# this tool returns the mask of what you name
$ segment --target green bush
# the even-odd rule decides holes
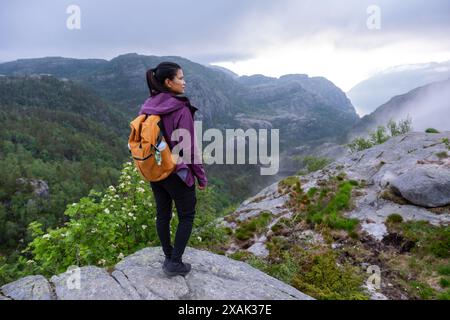
[[[441,133],[436,129],[432,128],[428,128],[424,131],[427,133]]]
[[[443,142],[449,151],[450,149],[450,142],[448,138],[442,138],[442,144]]]
[[[398,123],[390,119],[386,126],[378,126],[374,132],[369,132],[369,138],[358,137],[353,140],[347,145],[352,153],[364,150],[372,147],[376,145],[384,143],[392,137],[407,133],[411,131],[412,129],[411,125],[412,121],[410,117],[406,119],[401,120],[400,119]],[[385,133],[389,130],[389,134]]]
[[[349,263],[337,264],[338,258],[336,254],[330,249],[306,250],[298,246],[289,247],[286,241],[272,241],[280,239],[275,237],[267,244],[270,252],[269,256],[277,262],[272,263],[258,264],[261,270],[278,279],[295,287],[299,290],[317,299],[342,299],[346,300],[353,299],[368,299],[367,295],[362,288],[364,277],[359,269],[350,265]]]
[[[36,272],[49,276],[63,272],[71,265],[97,265],[102,267],[113,266],[124,257],[144,247],[160,245],[155,226],[156,214],[154,198],[149,184],[143,181],[132,163],[128,162],[124,166],[117,186],[111,186],[103,193],[92,190],[88,197],[81,198],[79,202],[68,205],[64,213],[68,220],[62,227],[45,230],[40,222],[33,222],[29,226],[33,239],[24,251],[25,255],[17,266],[23,269],[28,265],[34,267],[27,272]],[[211,187],[197,193],[197,213],[190,239],[190,246],[213,248],[226,242],[228,236],[225,228],[217,227],[216,222],[218,213],[214,210],[214,188]],[[20,272],[4,265],[3,269],[3,278],[23,276]],[[175,210],[171,225],[172,237],[173,242],[178,221]]]

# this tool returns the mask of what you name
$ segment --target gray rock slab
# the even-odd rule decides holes
[[[59,275],[53,276],[50,280],[54,285],[56,294],[58,300],[127,300],[132,298],[127,293],[113,277],[109,275],[106,270],[93,266],[88,266],[68,271]]]
[[[20,279],[11,283],[7,284],[0,288],[2,294],[7,298],[15,300],[52,300],[53,298],[52,290],[50,284],[46,279],[46,278],[40,275],[34,276],[28,276]]]

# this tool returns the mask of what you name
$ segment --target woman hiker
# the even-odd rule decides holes
[[[157,214],[156,225],[157,231],[165,257],[163,271],[169,276],[181,275],[185,276],[191,269],[191,264],[182,262],[182,256],[191,234],[195,213],[196,200],[195,177],[198,181],[198,189],[203,190],[207,184],[207,179],[203,166],[192,159],[189,164],[182,162],[176,165],[174,172],[164,179],[156,182],[149,182],[155,197]],[[150,96],[142,106],[139,114],[156,114],[161,117],[164,129],[164,137],[171,151],[179,141],[171,141],[172,132],[176,129],[185,129],[189,131],[192,140],[188,143],[193,159],[196,148],[194,133],[194,114],[197,108],[191,105],[188,98],[181,95],[184,93],[185,83],[183,72],[178,64],[170,62],[162,62],[155,68],[149,69],[146,74],[147,82],[150,92]],[[174,246],[171,245],[170,230],[170,223],[172,216],[172,199],[175,203],[179,221],[176,232]]]

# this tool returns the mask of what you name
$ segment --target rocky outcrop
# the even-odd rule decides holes
[[[431,134],[414,132],[405,135],[392,138],[385,143],[356,153],[344,156],[323,169],[304,176],[293,176],[301,181],[302,188],[306,192],[313,187],[318,187],[321,181],[342,172],[346,174],[347,178],[365,182],[358,195],[354,199],[353,209],[346,211],[345,216],[359,219],[362,230],[375,240],[381,241],[387,233],[385,222],[387,217],[394,213],[401,215],[404,220],[422,220],[427,221],[434,225],[448,225],[450,221],[450,211],[448,207],[450,203],[450,153],[444,139],[450,139],[450,132]],[[289,196],[279,192],[278,181],[261,191],[241,204],[231,216],[220,222],[236,231],[239,222],[258,216],[263,212],[270,212],[273,217],[264,232],[257,234],[242,247],[242,243],[232,243],[228,249],[227,254],[243,249],[262,257],[268,256],[268,251],[264,244],[272,233],[271,228],[282,218],[289,218],[294,214],[285,204]],[[320,242],[320,236],[311,230],[308,239],[313,242]],[[300,235],[297,242],[306,244],[305,237]]]
[[[18,183],[24,185],[29,184],[31,187],[35,195],[41,198],[49,198],[50,195],[48,183],[46,181],[38,179],[30,179],[20,178],[15,181]]]
[[[111,272],[94,266],[88,266],[71,269],[64,273],[52,277],[48,280],[41,276],[31,276],[23,278],[0,288],[0,299],[27,300],[139,300],[176,300],[180,299],[195,300],[215,299],[240,300],[252,299],[270,300],[313,299],[294,288],[242,262],[209,252],[188,247],[184,253],[183,260],[192,264],[192,270],[186,277],[178,276],[170,278],[165,275],[161,268],[164,257],[161,247],[153,247],[143,249],[127,257],[117,264]]]

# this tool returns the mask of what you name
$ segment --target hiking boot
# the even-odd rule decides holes
[[[163,270],[165,274],[172,277],[173,276],[179,275],[184,276],[188,274],[190,272],[191,268],[191,264],[187,263],[179,262],[175,262],[169,261],[164,267],[163,265]]]
[[[163,268],[165,268],[170,261],[172,259],[169,257],[165,257],[164,263],[163,264]]]

